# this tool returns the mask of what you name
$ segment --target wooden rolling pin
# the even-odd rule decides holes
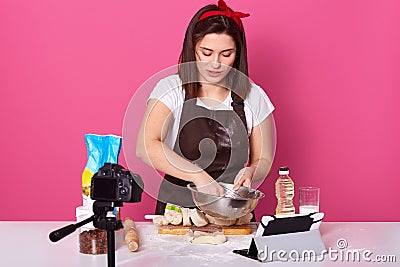
[[[128,247],[129,250],[133,252],[138,250],[139,246],[139,237],[137,231],[136,226],[133,220],[132,220],[128,217],[126,218],[125,219],[123,224],[124,228],[125,238],[125,242]]]

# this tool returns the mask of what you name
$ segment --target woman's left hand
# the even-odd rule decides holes
[[[245,167],[239,171],[234,180],[234,185],[233,190],[235,190],[239,189],[240,186],[244,186],[249,187],[251,186],[251,182],[253,177],[253,171],[251,167]]]

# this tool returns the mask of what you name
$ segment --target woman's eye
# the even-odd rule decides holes
[[[210,53],[206,53],[202,52],[203,55],[208,57],[209,56],[213,55]]]
[[[225,57],[230,57],[232,53],[228,53],[230,54],[221,54]]]

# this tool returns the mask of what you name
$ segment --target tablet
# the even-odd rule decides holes
[[[321,223],[325,213],[319,212],[317,213],[304,214],[278,215],[270,215],[262,217],[255,236],[256,237],[273,235],[291,233],[308,231],[318,229]]]

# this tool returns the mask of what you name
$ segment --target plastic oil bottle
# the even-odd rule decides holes
[[[275,184],[276,195],[278,202],[276,209],[276,215],[280,215],[295,214],[295,208],[293,204],[294,190],[294,183],[289,176],[289,168],[285,166],[284,167],[280,167],[279,172],[279,176]]]

